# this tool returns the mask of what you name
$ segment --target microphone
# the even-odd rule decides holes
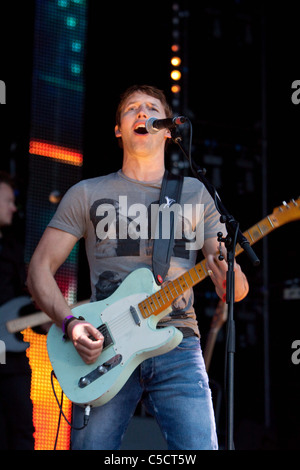
[[[158,132],[163,129],[171,129],[176,127],[186,122],[187,118],[183,116],[178,117],[161,119],[157,119],[152,117],[146,120],[145,125],[145,127],[148,133],[153,134],[157,133]]]

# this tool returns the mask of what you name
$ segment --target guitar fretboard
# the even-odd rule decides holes
[[[170,281],[158,291],[145,299],[138,306],[143,317],[147,318],[153,315],[157,315],[168,308],[172,303],[172,302],[186,291],[205,279],[208,275],[206,267],[206,260],[202,260],[189,270],[174,280]],[[265,218],[245,232],[243,234],[248,241],[250,245],[252,245],[279,226],[277,219],[273,214]],[[242,247],[238,244],[236,245],[235,257],[244,251]]]
[[[268,216],[253,226],[245,232],[243,234],[248,241],[250,245],[252,245],[261,239],[266,235],[279,226],[277,218],[273,215]],[[237,244],[235,252],[235,256],[243,252],[243,248],[238,244]]]

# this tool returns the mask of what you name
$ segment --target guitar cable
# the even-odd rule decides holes
[[[73,426],[71,422],[68,419],[63,411],[63,398],[64,394],[62,390],[61,395],[61,400],[60,404],[55,390],[53,378],[55,377],[56,378],[54,371],[52,369],[51,374],[51,384],[53,392],[55,398],[60,411],[59,416],[55,441],[54,448],[53,450],[56,450],[61,420],[62,415],[63,416],[68,425],[73,429],[79,431],[84,429],[88,425],[91,408],[90,404],[85,407],[84,416],[84,421],[83,426],[79,427],[77,427]]]

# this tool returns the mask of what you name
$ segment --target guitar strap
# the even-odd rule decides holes
[[[159,204],[159,209],[157,219],[157,224],[153,247],[153,257],[152,262],[153,272],[155,280],[158,285],[162,284],[168,271],[170,263],[170,260],[174,244],[174,237],[177,219],[175,220],[174,213],[170,208],[173,203],[179,204],[180,200],[183,182],[183,177],[180,175],[174,175],[165,169],[161,190]],[[165,213],[165,217],[170,217],[170,233],[167,238],[163,238],[162,229],[162,221]]]

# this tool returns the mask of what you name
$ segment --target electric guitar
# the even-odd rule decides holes
[[[4,342],[6,351],[11,352],[23,352],[28,348],[29,344],[23,341],[22,338],[18,338],[15,334],[11,334],[7,328],[7,322],[12,321],[18,316],[21,309],[26,306],[32,304],[32,299],[27,296],[19,296],[7,302],[0,307],[0,339]],[[22,320],[22,316],[17,319]],[[49,321],[51,319],[48,317]]]
[[[64,341],[61,329],[54,325],[50,328],[47,339],[47,346],[49,358],[55,375],[63,391],[72,402],[82,406],[90,405],[99,406],[104,404],[114,397],[126,382],[136,367],[145,359],[168,352],[177,346],[182,341],[182,333],[176,328],[172,326],[157,329],[156,325],[171,309],[172,302],[184,292],[203,280],[208,276],[205,259],[180,276],[161,287],[157,286],[151,271],[146,268],[138,269],[128,275],[116,291],[109,297],[103,300],[76,307],[72,311],[75,316],[80,316],[100,330],[105,339],[103,351],[94,364],[88,365],[83,361],[70,341]],[[262,220],[243,234],[251,245],[275,229],[288,222],[300,219],[300,198],[274,209],[273,213]],[[235,255],[240,254],[244,250],[237,244]]]
[[[52,322],[52,319],[45,313],[41,311],[26,315],[20,316],[20,312],[22,308],[33,303],[32,299],[28,296],[19,296],[7,302],[0,307],[0,339],[4,342],[6,352],[23,352],[29,347],[29,343],[23,341],[22,338],[18,338],[15,333],[18,333],[28,328],[39,326],[48,322]],[[73,308],[88,302],[88,300],[84,300],[71,306]]]

